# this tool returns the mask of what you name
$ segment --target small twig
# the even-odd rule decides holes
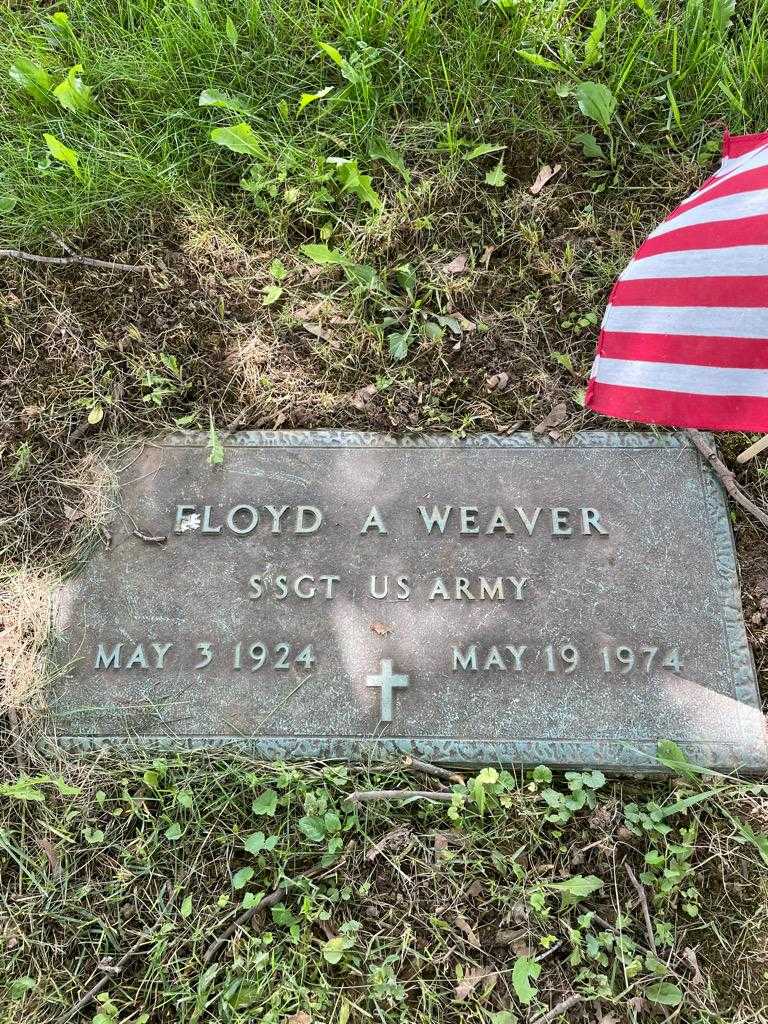
[[[60,257],[48,257],[13,249],[0,249],[0,258],[11,258],[49,265],[65,266],[70,265],[81,265],[98,268],[137,273],[149,273],[152,268],[142,265],[132,265],[96,259],[77,254]]]
[[[15,708],[8,706],[7,710],[7,714],[9,729],[11,736],[11,744],[13,748],[18,766],[21,772],[25,771],[27,766],[21,745],[21,736],[19,719]]]
[[[768,448],[768,433],[747,448],[736,457],[737,463],[744,464],[767,448]]]
[[[709,445],[701,433],[694,429],[689,429],[684,432],[701,454],[708,462],[732,499],[764,526],[768,528],[768,514],[752,502],[743,492],[736,481],[735,475],[722,461],[713,447]]]
[[[244,408],[246,409],[241,410],[225,428],[225,433],[231,433],[236,431],[241,428],[244,423],[248,420],[252,413],[252,409],[249,407]]]
[[[137,528],[135,526],[132,532],[134,536],[146,543],[151,544],[161,544],[166,543],[168,539],[168,535],[152,535],[144,533]]]
[[[136,954],[139,948],[151,938],[151,934],[144,932],[114,966],[109,967],[98,980],[59,1020],[59,1024],[64,1024],[92,1002],[96,997],[124,967],[132,956]]]
[[[533,1019],[532,1024],[547,1024],[566,1012],[583,1001],[583,997],[577,994],[574,994],[564,999],[558,1003],[547,1012]]]
[[[353,792],[348,798],[352,803],[365,803],[377,801],[416,799],[432,800],[442,802],[451,802],[454,796],[452,792],[444,790],[431,791],[409,790],[370,790]]]
[[[647,936],[650,948],[654,955],[657,955],[657,950],[649,907],[645,890],[642,884],[635,875],[629,864],[625,863],[625,868],[632,884],[638,895],[640,902]]]
[[[407,754],[404,758],[404,765],[408,768],[421,773],[443,779],[458,784],[463,785],[465,780],[463,776],[446,768],[417,759]]]
[[[233,922],[208,948],[203,959],[203,964],[208,965],[217,955],[221,949],[238,930],[243,928],[262,910],[270,908],[285,899],[289,893],[287,887],[279,887],[261,899],[258,904],[238,916]],[[346,855],[334,864],[330,865],[319,865],[303,873],[299,878],[306,879],[312,879],[335,872],[346,862]]]

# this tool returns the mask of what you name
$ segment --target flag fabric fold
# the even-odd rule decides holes
[[[719,170],[650,234],[614,286],[601,327],[596,355],[586,395],[586,405],[595,411],[620,419],[682,427],[768,433],[768,133],[724,137],[723,158]]]

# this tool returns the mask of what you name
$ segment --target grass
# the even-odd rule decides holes
[[[255,205],[289,231],[311,234],[321,226],[328,205],[335,228],[345,219],[323,197],[324,159],[335,156],[358,160],[386,182],[386,162],[374,157],[382,141],[399,149],[409,167],[426,165],[450,175],[467,144],[515,142],[506,158],[514,167],[517,148],[569,147],[577,135],[595,128],[578,108],[580,82],[608,87],[617,102],[616,113],[596,136],[622,162],[709,155],[726,121],[735,132],[765,125],[768,104],[762,84],[768,71],[765,0],[744,4],[735,14],[728,0],[661,5],[622,0],[603,8],[584,4],[462,0],[447,7],[427,0],[359,0],[330,4],[269,0],[247,3],[74,0],[65,8],[33,3],[9,10],[0,40],[0,65],[7,68],[28,60],[50,76],[49,87],[21,84],[3,75],[0,123],[3,194],[16,202],[5,222],[8,238],[38,241],[49,228],[68,235],[96,219],[116,223],[140,209],[170,202],[202,206],[249,220]],[[210,129],[244,121],[252,127],[259,155],[250,176],[256,197],[240,190],[239,180],[253,162],[216,148]],[[46,132],[79,154],[78,176],[47,152]],[[70,68],[78,66],[83,88],[75,98],[51,94]],[[233,109],[197,105],[204,91],[226,94]],[[300,108],[301,96],[327,90],[329,94]]]
[[[768,939],[767,846],[755,836],[765,824],[765,787],[683,772],[674,784],[609,784],[600,773],[574,773],[556,780],[542,767],[524,777],[487,768],[453,788],[453,803],[355,804],[348,799],[355,788],[444,788],[396,767],[286,766],[194,755],[160,758],[139,755],[127,760],[76,758],[27,766],[32,779],[5,785],[0,850],[4,953],[0,977],[4,1023],[61,1021],[104,974],[103,994],[73,1019],[102,1023],[148,1021],[194,1022],[453,1021],[501,1024],[537,1017],[564,998],[573,997],[571,1017],[602,1020],[763,1021],[768,992],[765,956]],[[279,887],[285,891],[206,961],[209,948],[242,913]],[[136,950],[116,977],[108,971],[130,949]],[[648,902],[648,924],[633,876]]]
[[[352,789],[437,786],[395,766],[268,765],[216,755],[66,757],[36,748],[49,588],[75,561],[86,533],[99,523],[104,463],[116,440],[179,427],[317,427],[465,433],[529,428],[554,413],[559,432],[613,425],[583,410],[582,394],[608,289],[645,234],[707,174],[726,124],[735,133],[768,127],[768,3],[618,1],[602,7],[559,0],[303,2],[75,0],[6,5],[0,33],[0,245],[61,256],[62,243],[88,255],[148,265],[150,275],[45,267],[9,258],[0,262],[0,575],[2,703],[26,740],[20,764],[9,747],[0,759],[0,1023],[60,1021],[100,976],[142,940],[121,971],[72,1021],[316,1024],[323,1022],[532,1021],[565,997],[580,997],[560,1018],[620,1024],[659,1018],[709,1024],[757,1024],[767,1019],[766,787],[689,772],[655,784],[479,771],[448,804],[351,804]],[[768,546],[734,511],[748,626],[762,680],[768,664]],[[247,904],[285,883],[286,894],[225,943],[212,967],[204,954]],[[765,497],[766,468],[760,460],[737,470],[742,484]],[[537,195],[530,188],[544,164],[562,166]],[[650,932],[628,868],[638,877],[649,905]],[[729,463],[746,439],[720,438]]]

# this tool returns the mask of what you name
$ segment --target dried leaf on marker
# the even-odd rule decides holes
[[[383,637],[393,633],[393,626],[379,622],[375,622],[371,624],[370,629],[375,635]]]
[[[564,423],[567,418],[567,408],[565,403],[561,402],[554,406],[548,415],[539,423],[534,428],[535,433],[540,434],[557,427]]]
[[[558,174],[561,169],[561,164],[555,164],[553,168],[547,164],[543,164],[540,168],[536,178],[530,188],[530,192],[534,195],[539,194],[547,183]]]

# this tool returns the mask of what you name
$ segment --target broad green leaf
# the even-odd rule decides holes
[[[644,991],[644,996],[651,1002],[666,1006],[677,1006],[683,1001],[683,992],[678,986],[670,982],[659,982],[649,985]]]
[[[303,109],[308,105],[325,97],[334,90],[332,85],[313,93],[302,93],[298,105],[299,110]]]
[[[523,956],[516,959],[512,972],[512,982],[515,993],[519,1001],[524,1005],[529,1005],[537,993],[537,989],[531,984],[531,979],[536,980],[541,972],[541,965],[531,958]]]
[[[254,800],[252,804],[252,811],[255,816],[274,816],[277,806],[277,793],[271,789],[267,789]]]
[[[318,45],[326,54],[340,69],[343,77],[352,84],[359,84],[364,76],[347,60],[343,56],[337,49],[330,44],[323,42],[319,42]]]
[[[15,782],[0,785],[0,797],[5,797],[10,799],[35,802],[44,802],[45,798],[39,787],[52,781],[48,775],[32,777],[23,776]]]
[[[180,822],[174,822],[165,830],[165,838],[172,841],[178,840],[182,835],[182,828]]]
[[[589,82],[580,82],[575,91],[575,95],[580,110],[585,116],[594,121],[608,134],[610,130],[610,124],[617,106],[617,102],[609,88],[601,83]]]
[[[245,886],[254,875],[254,868],[250,866],[246,866],[236,872],[232,879],[232,885],[235,890],[239,890],[245,887]]]
[[[300,249],[302,253],[315,263],[322,265],[336,265],[347,266],[351,264],[350,260],[340,252],[330,249],[326,244],[315,244],[309,243],[301,246]]]
[[[191,915],[193,903],[192,902],[192,895],[187,895],[183,901],[180,910],[180,914],[182,918],[187,919]]]
[[[531,64],[535,66],[554,71],[561,72],[563,69],[561,65],[536,53],[524,50],[517,49],[516,54]]]
[[[242,122],[235,125],[213,129],[210,133],[210,137],[213,142],[236,153],[248,155],[264,161],[269,155],[249,124]]]
[[[552,771],[546,765],[539,765],[532,770],[532,778],[534,782],[547,784],[551,783],[553,778]]]
[[[322,950],[323,956],[327,963],[334,965],[339,963],[346,951],[350,948],[353,943],[348,936],[340,935],[330,939],[323,945]]]
[[[595,138],[591,133],[579,133],[574,136],[574,142],[581,144],[582,148],[582,152],[587,158],[605,160],[606,156],[604,151]]]
[[[52,134],[44,133],[43,137],[50,153],[53,158],[58,161],[67,165],[78,179],[82,177],[79,167],[79,159],[76,151],[68,147]]]
[[[411,175],[406,166],[402,155],[392,147],[384,139],[376,139],[369,147],[369,155],[372,160],[382,160],[399,172],[406,182],[410,182]]]
[[[226,109],[241,113],[247,112],[248,108],[241,103],[224,92],[216,89],[205,89],[200,94],[198,102],[198,106],[208,106]]]
[[[605,8],[601,7],[596,11],[593,27],[587,40],[584,47],[584,66],[589,67],[598,62],[600,57],[600,46],[605,30],[607,23],[607,17]]]
[[[376,271],[372,266],[365,264],[347,264],[344,269],[348,280],[355,284],[367,289],[382,289],[382,283],[380,278]]]
[[[405,358],[408,352],[410,334],[396,332],[388,335],[389,354],[395,360],[400,361]]]
[[[325,839],[326,831],[325,823],[322,818],[314,816],[305,816],[298,820],[298,826],[307,838],[314,842],[320,842]]]
[[[239,35],[231,16],[227,16],[225,26],[225,35],[230,44],[233,48],[237,47]]]
[[[56,34],[71,40],[76,39],[73,31],[69,17],[65,12],[58,11],[49,16],[51,23]]]
[[[352,192],[362,201],[367,203],[374,211],[381,208],[381,199],[372,187],[372,178],[368,175],[361,173],[355,160],[348,160],[337,164],[335,174],[342,186],[342,192]]]
[[[503,169],[503,155],[496,166],[492,170],[487,172],[485,176],[485,183],[491,186],[499,188],[504,186],[507,179],[507,176]]]
[[[27,992],[32,990],[37,987],[38,981],[30,976],[22,976],[11,981],[9,985],[9,991],[11,999],[16,1000],[22,999]]]
[[[224,460],[224,449],[218,434],[216,430],[212,413],[209,412],[209,430],[207,446],[208,450],[208,461],[211,466],[223,465]]]
[[[674,741],[668,740],[662,740],[657,743],[657,757],[659,761],[667,767],[683,775],[693,775],[692,767],[688,759],[681,749]]]
[[[502,151],[506,149],[506,145],[490,143],[481,143],[472,148],[468,153],[464,154],[464,160],[468,161],[472,161],[485,155]]]
[[[20,57],[9,67],[9,78],[23,88],[36,100],[43,103],[52,101],[52,94],[53,80],[46,70],[26,58]]]
[[[253,892],[248,891],[243,895],[242,906],[245,909],[250,909],[259,904],[265,895],[265,891]]]
[[[593,875],[586,876],[576,875],[569,879],[555,883],[549,883],[547,887],[562,894],[564,907],[569,907],[581,901],[602,887],[604,881]]]
[[[18,199],[15,195],[9,195],[7,196],[0,196],[0,214],[6,214],[11,212],[15,207],[17,205]]]
[[[262,832],[256,832],[252,834],[245,840],[244,845],[245,850],[250,853],[256,855],[264,848],[265,842],[265,834]]]
[[[317,43],[323,51],[329,56],[334,63],[341,68],[346,63],[341,53],[334,47],[331,44],[320,41]]]
[[[278,301],[283,294],[283,288],[276,285],[270,285],[263,290],[262,303],[265,307],[271,305]]]
[[[59,85],[54,88],[53,94],[62,107],[76,113],[87,111],[93,107],[93,99],[92,90],[89,86],[85,85],[79,75],[83,70],[82,65],[78,64],[69,69],[65,78]]]

